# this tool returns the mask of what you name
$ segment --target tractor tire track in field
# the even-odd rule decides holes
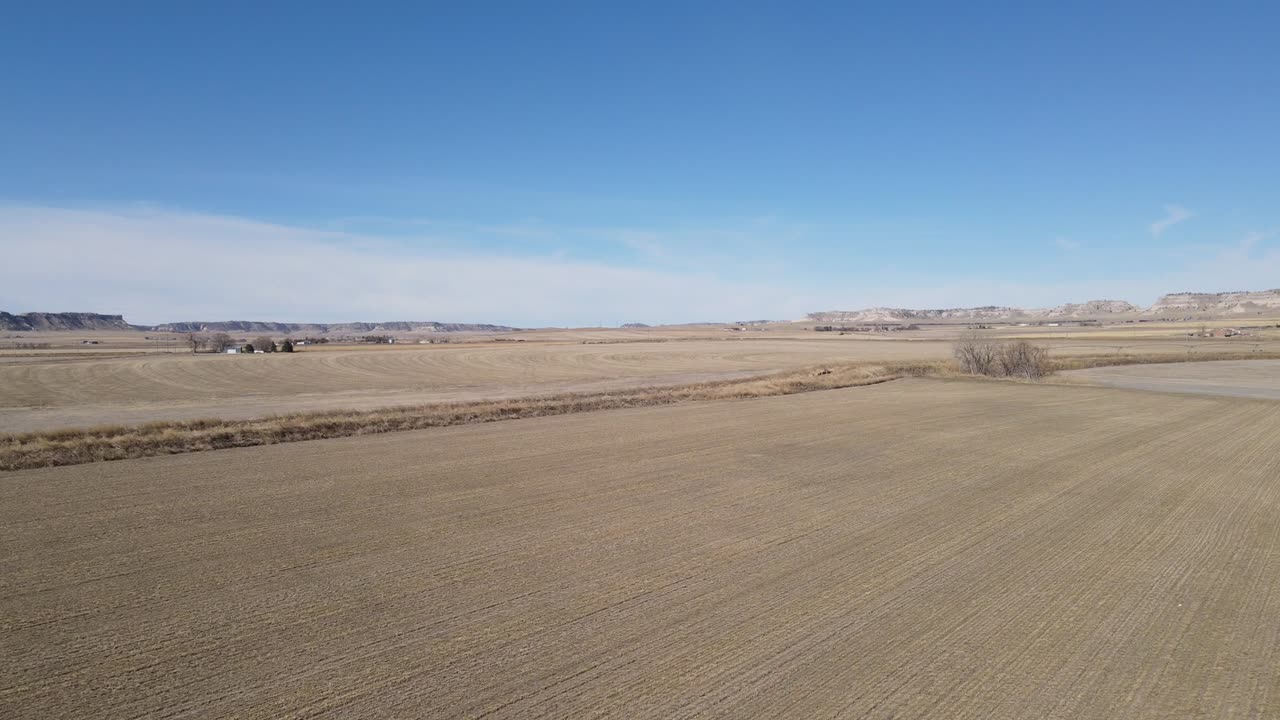
[[[881,386],[752,400],[637,409],[12,473],[0,476],[0,603],[5,651],[0,657],[0,716],[30,718],[69,715],[200,717],[727,717],[1066,718],[1269,717],[1280,708],[1280,403],[1078,387],[911,380]]]

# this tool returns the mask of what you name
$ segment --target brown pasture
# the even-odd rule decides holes
[[[61,428],[215,418],[246,419],[286,413],[371,409],[442,402],[502,399],[575,392],[600,392],[731,379],[784,371],[823,363],[929,361],[950,357],[952,330],[916,338],[844,336],[832,333],[762,331],[707,340],[707,327],[690,329],[537,331],[528,337],[562,337],[554,332],[577,333],[578,342],[471,342],[445,345],[313,346],[293,354],[253,355],[192,355],[188,353],[159,353],[114,357],[48,354],[0,357],[0,434]],[[1253,344],[1232,340],[1189,342],[1167,339],[1156,341],[1057,338],[1043,341],[1059,356],[1104,354],[1174,356],[1197,352],[1233,352],[1247,358]],[[1280,343],[1271,343],[1267,349],[1280,350]]]
[[[0,638],[0,717],[757,717],[1070,718],[1273,717],[1280,707],[1280,403],[1087,387],[904,379],[884,385],[771,398],[652,407],[0,474]]]

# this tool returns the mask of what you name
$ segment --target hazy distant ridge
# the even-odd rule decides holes
[[[126,323],[122,315],[109,315],[81,312],[66,312],[60,313],[34,312],[22,314],[16,314],[0,311],[0,330],[7,331],[76,330],[136,330],[141,328]]]
[[[149,329],[159,332],[255,332],[285,334],[363,334],[387,332],[508,332],[517,328],[502,325],[467,323],[446,323],[430,321],[396,321],[376,323],[359,322],[349,323],[287,323],[256,321],[220,321],[216,322],[182,322],[157,325]]]
[[[76,330],[83,331],[106,330],[134,330],[184,333],[226,332],[280,334],[365,334],[389,332],[508,332],[517,328],[500,325],[469,323],[446,323],[430,321],[399,321],[376,323],[287,323],[260,321],[181,322],[149,326],[128,324],[121,315],[74,312],[60,313],[34,312],[17,315],[0,311],[0,331]]]
[[[1146,309],[1121,300],[1094,300],[1082,303],[1070,303],[1050,308],[1025,308],[1005,306],[984,306],[967,308],[921,309],[878,307],[859,310],[837,310],[809,313],[806,320],[821,323],[896,323],[949,320],[972,321],[1028,321],[1062,319],[1104,319],[1108,317],[1243,317],[1251,315],[1280,313],[1280,288],[1260,291],[1238,291],[1218,293],[1179,292],[1165,295]],[[129,324],[122,316],[83,312],[35,312],[16,314],[0,311],[0,331],[119,331],[260,333],[274,335],[355,335],[400,332],[509,332],[518,329],[510,326],[479,323],[447,323],[431,321],[412,321],[333,323],[289,323],[262,321],[175,322],[149,326]]]
[[[1148,315],[1185,315],[1190,314],[1243,315],[1280,310],[1280,288],[1262,291],[1239,291],[1219,293],[1176,293],[1165,295],[1153,305],[1143,312]]]
[[[1051,308],[1026,308],[1003,306],[940,309],[874,308],[846,311],[839,310],[811,313],[807,317],[809,321],[832,323],[889,323],[937,320],[1027,320],[1105,318],[1109,316],[1237,316],[1280,311],[1280,289],[1218,293],[1176,293],[1164,295],[1148,309],[1120,300],[1095,300],[1082,303],[1070,303]]]

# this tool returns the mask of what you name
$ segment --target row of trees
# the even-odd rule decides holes
[[[236,346],[236,342],[227,333],[217,333],[210,336],[188,333],[185,338],[186,344],[190,346],[193,354],[205,349],[214,353],[222,353]],[[271,338],[266,336],[261,336],[246,344],[241,348],[241,352],[249,353],[258,352],[294,352],[294,347],[292,342],[288,337],[278,344]]]
[[[285,338],[281,343],[277,344],[269,337],[262,336],[256,339],[251,343],[245,345],[241,352],[263,352],[267,353],[278,352],[283,352],[290,353],[294,352],[294,346],[292,342],[289,338]]]

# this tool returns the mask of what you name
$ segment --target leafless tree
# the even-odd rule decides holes
[[[1017,377],[1030,380],[1040,379],[1048,374],[1047,350],[1043,347],[1035,345],[1025,340],[1020,340],[1002,345],[999,349],[998,361],[1002,375],[1009,377]]]
[[[960,369],[966,373],[996,377],[1014,377],[1031,380],[1039,379],[1051,373],[1047,349],[1025,340],[998,343],[975,330],[969,330],[956,341],[953,351]]]
[[[954,345],[953,350],[954,356],[963,372],[984,375],[993,375],[997,365],[998,347],[992,340],[975,329],[969,329],[963,333]]]
[[[273,352],[275,349],[275,343],[270,337],[262,336],[255,339],[252,344],[257,351],[266,353],[267,352]]]
[[[221,353],[234,345],[232,339],[227,333],[217,333],[212,336],[209,341],[209,345],[213,352],[217,353]]]
[[[195,354],[204,343],[204,339],[200,336],[193,332],[186,334],[184,340],[191,348],[192,353]]]

